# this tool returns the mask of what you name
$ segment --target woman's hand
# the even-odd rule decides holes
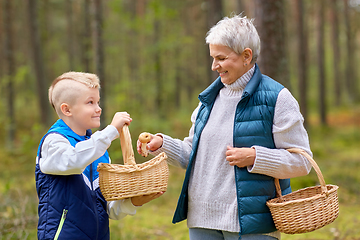
[[[161,192],[152,194],[148,195],[145,195],[134,197],[131,198],[131,201],[134,206],[141,206],[146,203],[150,202],[150,201],[155,199],[163,195],[164,193],[165,192]]]
[[[147,143],[146,148],[151,151],[155,151],[161,147],[163,143],[163,139],[162,137],[158,135],[154,135],[150,134],[150,141]],[[137,143],[137,152],[140,154],[142,154],[141,146],[142,144],[138,138]]]
[[[232,167],[233,166],[237,166],[240,168],[250,166],[254,164],[256,156],[256,150],[253,148],[235,148],[228,146],[227,148],[226,155],[226,159]]]

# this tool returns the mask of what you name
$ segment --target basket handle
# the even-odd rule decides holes
[[[301,154],[307,158],[307,159],[311,164],[313,168],[317,174],[320,184],[321,185],[322,193],[328,194],[328,192],[324,178],[319,167],[313,158],[305,151],[301,149],[295,148],[294,148],[285,149],[291,153],[296,153]],[[277,195],[281,198],[282,197],[280,183],[279,185],[279,180],[280,179],[276,178],[274,180],[276,188]]]
[[[120,135],[120,143],[122,151],[123,157],[124,165],[136,165],[133,148],[132,145],[131,137],[128,126],[129,125],[125,124],[122,129]]]

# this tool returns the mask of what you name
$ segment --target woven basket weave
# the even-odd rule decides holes
[[[150,160],[141,164],[136,164],[134,156],[134,152],[132,146],[130,133],[127,125],[125,125],[122,130],[120,137],[121,146],[123,155],[124,165],[100,163],[97,169],[99,173],[99,183],[101,192],[107,201],[116,200],[166,191],[169,177],[169,171],[167,161],[166,162],[167,157],[165,153],[162,153]]]
[[[293,148],[288,150],[290,153],[299,153],[305,156],[309,161],[316,172],[321,186],[308,187],[291,193],[284,196],[281,195],[281,191],[279,183],[279,179],[275,179],[275,183],[278,197],[270,200],[266,204],[270,209],[276,228],[281,232],[288,234],[304,233],[313,231],[333,222],[338,217],[339,211],[339,206],[337,194],[338,185],[326,185],[322,174],[316,162],[304,150]]]

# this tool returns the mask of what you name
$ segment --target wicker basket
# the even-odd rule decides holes
[[[123,154],[124,165],[100,163],[97,169],[99,173],[99,183],[101,192],[107,201],[117,200],[137,196],[150,194],[159,192],[166,191],[169,177],[169,171],[167,161],[166,162],[167,157],[165,153],[162,153],[150,160],[141,164],[136,164],[134,156],[134,152],[132,146],[130,133],[127,125],[125,125],[122,130],[120,137],[121,146]]]
[[[283,196],[281,195],[281,191],[279,183],[279,179],[275,179],[275,183],[278,197],[270,200],[266,204],[270,209],[276,228],[281,232],[288,234],[304,233],[313,231],[333,222],[338,217],[339,211],[339,206],[337,194],[338,185],[326,185],[322,174],[316,162],[304,150],[293,148],[288,150],[290,153],[299,153],[305,156],[312,165],[317,174],[321,186],[310,187],[299,190]]]

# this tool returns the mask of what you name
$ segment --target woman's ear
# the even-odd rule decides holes
[[[245,63],[250,64],[252,60],[253,56],[252,50],[249,48],[245,48],[243,52],[244,61]]]
[[[68,117],[72,115],[71,111],[70,110],[70,105],[66,103],[62,103],[60,106],[61,111],[64,116],[68,116]]]

